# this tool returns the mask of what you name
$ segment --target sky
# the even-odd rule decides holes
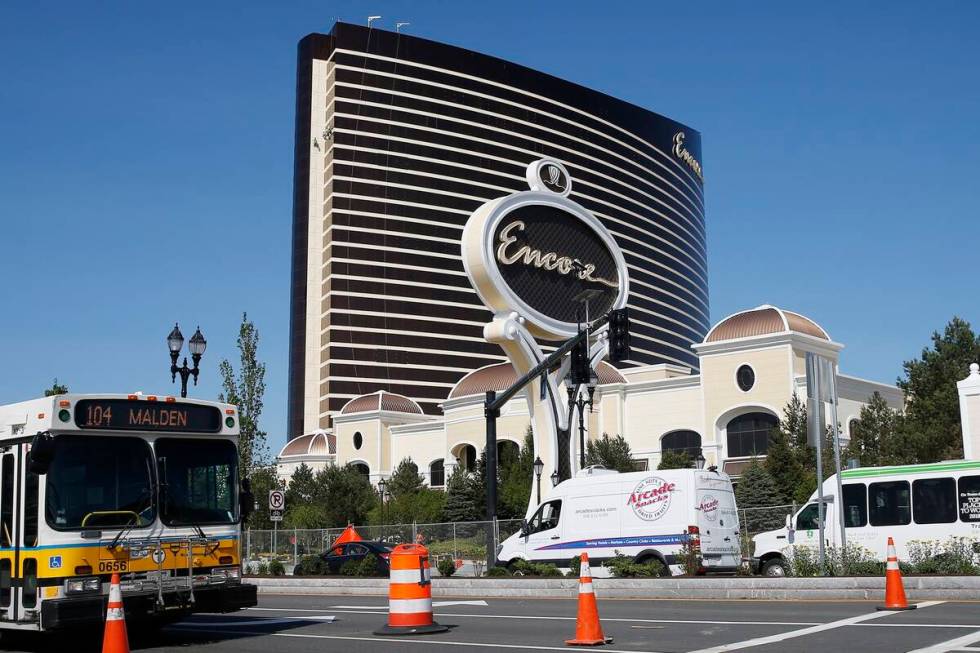
[[[219,361],[237,358],[235,338],[244,311],[260,330],[259,354],[267,366],[264,426],[274,453],[285,437],[296,42],[309,32],[327,32],[336,19],[364,23],[368,14],[384,17],[374,25],[393,30],[395,21],[409,21],[406,32],[497,56],[606,92],[689,125],[702,133],[711,320],[766,302],[807,314],[843,344],[842,372],[890,383],[955,314],[980,327],[980,69],[980,2],[669,3],[565,2],[322,2],[0,3],[0,366],[0,404],[37,397],[56,377],[77,392],[173,393],[165,338],[176,321],[188,338],[199,324],[209,343],[195,397],[217,398]]]

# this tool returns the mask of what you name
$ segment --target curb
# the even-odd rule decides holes
[[[603,598],[640,599],[763,600],[879,600],[884,596],[885,578],[871,577],[848,577],[844,578],[700,578],[639,580],[635,579],[593,579],[596,590]],[[579,579],[448,579],[432,578],[432,596],[443,598],[575,598]],[[342,578],[246,577],[245,581],[257,586],[260,594],[388,596],[388,580],[380,578]],[[954,576],[950,577],[910,577],[903,579],[906,592],[910,600],[980,600],[980,577]]]

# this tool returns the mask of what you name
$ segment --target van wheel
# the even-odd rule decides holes
[[[784,559],[777,557],[768,560],[763,564],[760,572],[762,576],[769,577],[784,577],[789,575],[788,565]]]
[[[661,558],[654,555],[649,555],[640,558],[635,561],[639,564],[653,564],[658,571],[657,576],[671,576],[668,568]]]
[[[506,567],[509,573],[513,576],[523,577],[525,575],[524,571],[519,569],[517,565],[518,565],[519,560],[513,560],[508,563]]]

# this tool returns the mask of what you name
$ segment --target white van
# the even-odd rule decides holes
[[[951,537],[980,538],[980,461],[953,461],[948,462],[903,466],[856,468],[842,471],[843,503],[837,500],[836,474],[824,481],[824,495],[829,502],[825,508],[825,545],[836,546],[841,542],[838,510],[842,504],[845,521],[845,545],[857,544],[869,550],[877,559],[885,560],[887,537],[894,537],[898,559],[907,559],[908,543],[912,540],[942,542]],[[752,568],[766,576],[784,576],[789,570],[785,552],[792,546],[806,546],[816,550],[819,546],[818,504],[816,491],[809,500],[794,516],[787,515],[785,528],[761,533],[753,537]]]
[[[739,523],[731,481],[726,474],[713,470],[666,470],[619,474],[609,470],[589,468],[580,472],[578,476],[560,483],[517,533],[508,538],[497,548],[498,563],[509,565],[518,560],[550,563],[567,568],[572,557],[587,552],[594,566],[620,553],[631,556],[639,562],[660,561],[674,574],[683,573],[677,557],[686,541],[699,546],[704,568],[710,571],[733,571],[740,565]]]

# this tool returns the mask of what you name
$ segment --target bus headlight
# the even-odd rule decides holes
[[[210,583],[220,583],[228,581],[236,582],[240,580],[241,574],[240,567],[236,566],[232,567],[228,567],[211,569]]]
[[[65,581],[65,593],[69,595],[92,592],[96,592],[101,590],[101,580],[97,577],[87,577],[70,579]]]

